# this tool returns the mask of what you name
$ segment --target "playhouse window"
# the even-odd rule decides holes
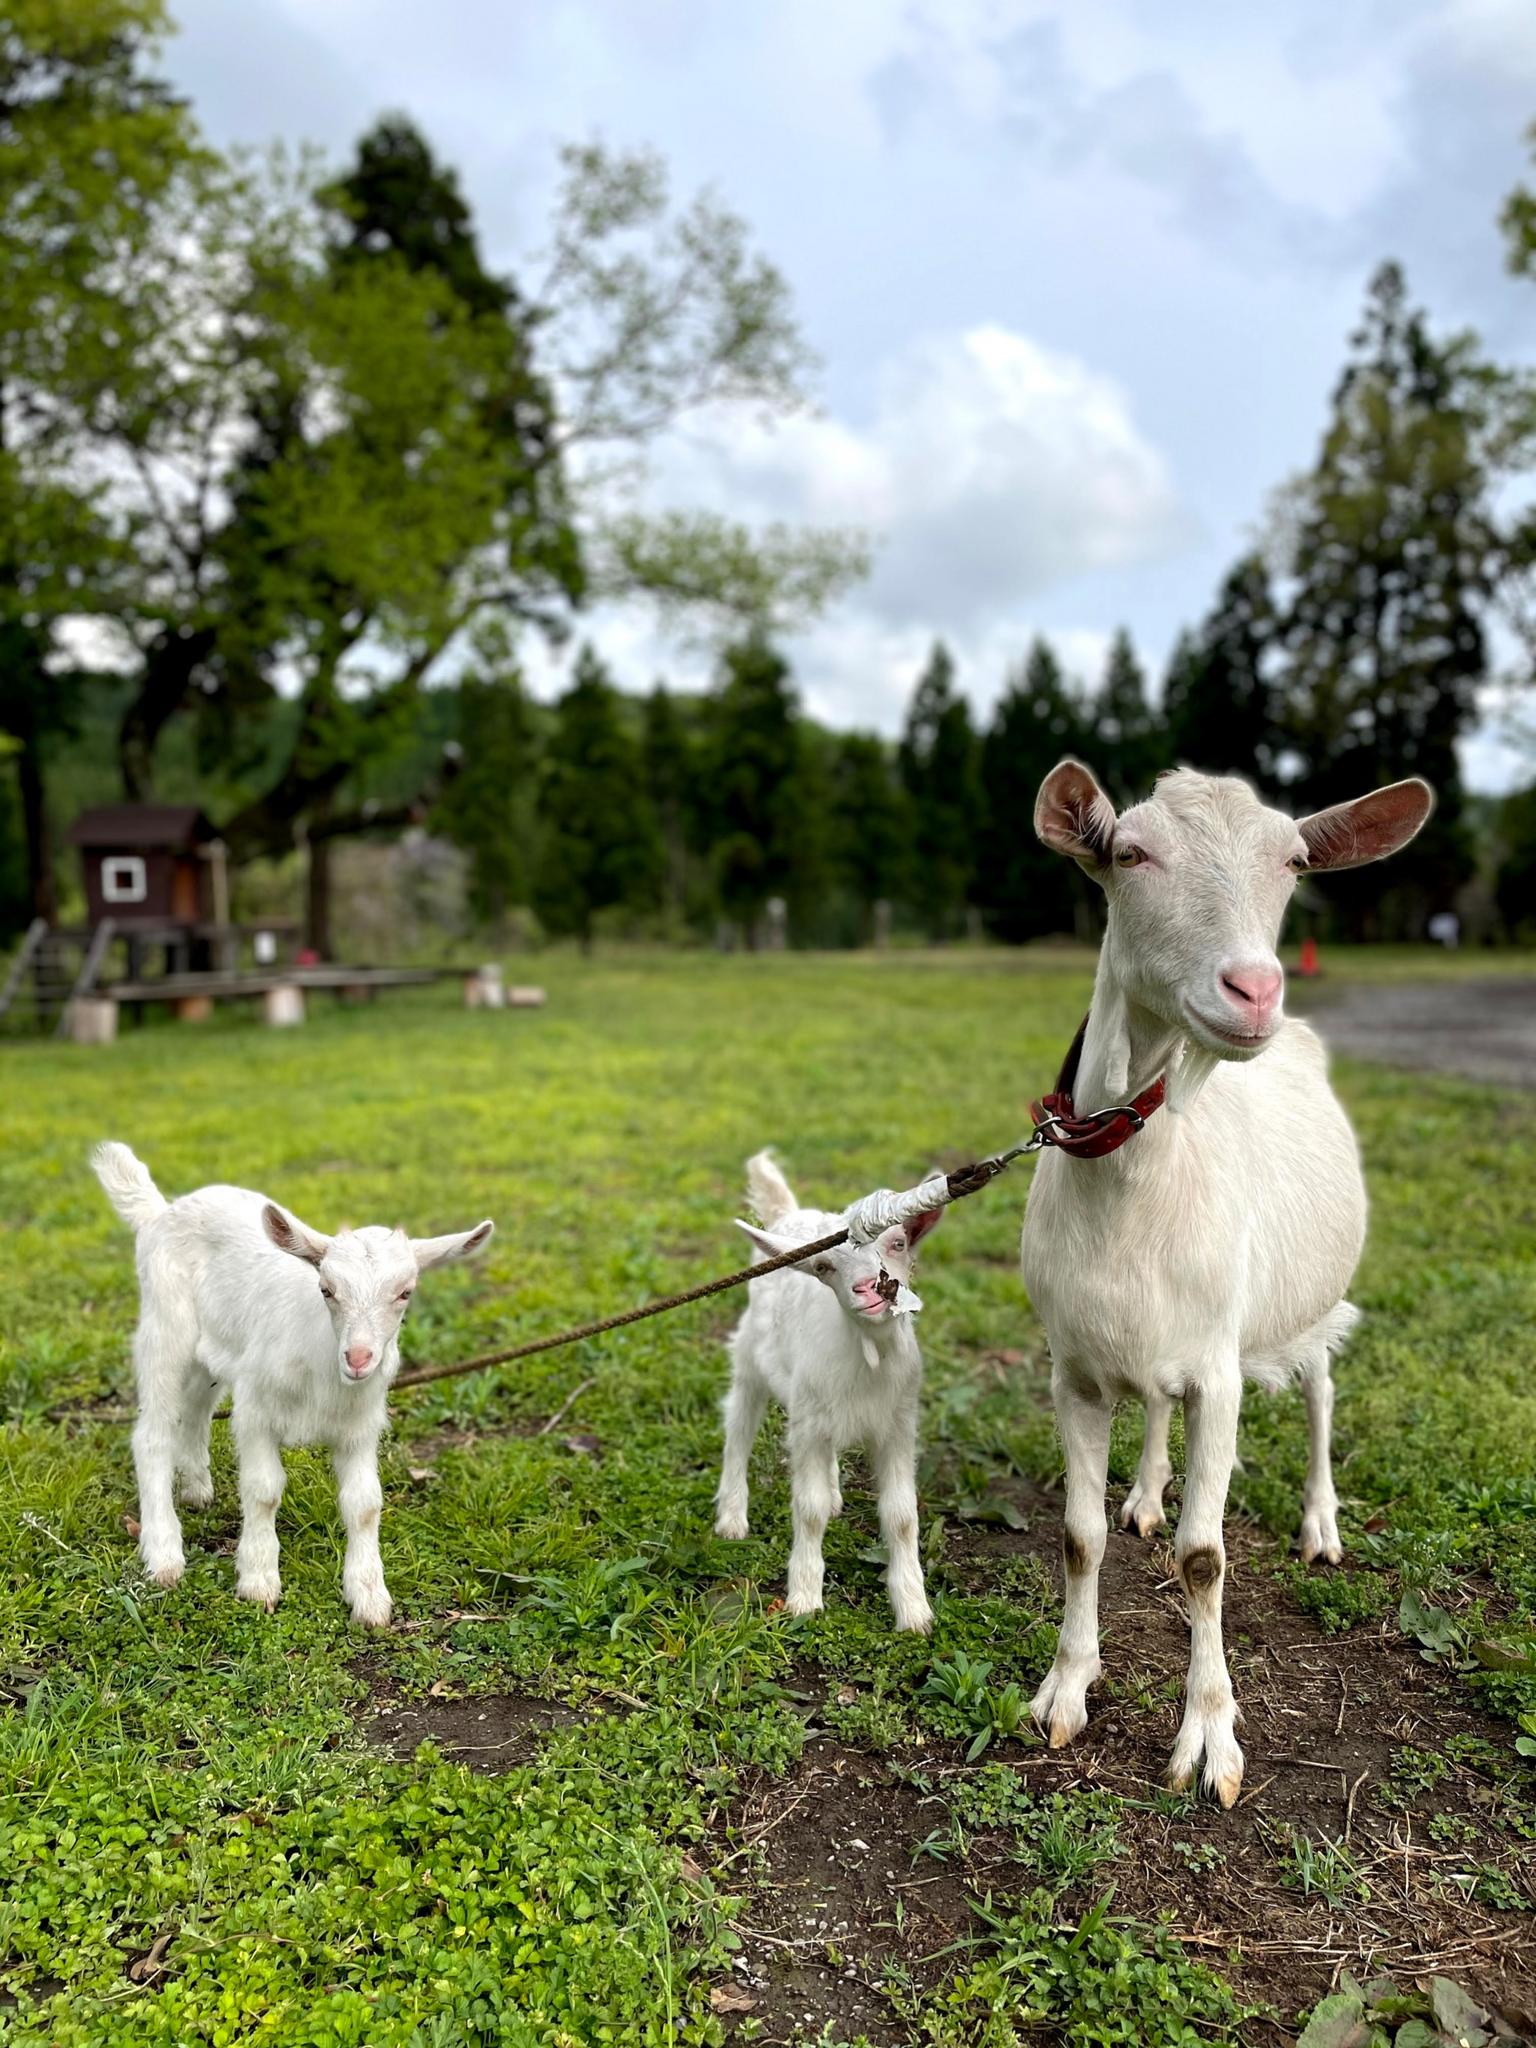
[[[103,901],[110,903],[141,903],[147,897],[147,879],[145,862],[140,856],[120,856],[103,859],[101,871]]]

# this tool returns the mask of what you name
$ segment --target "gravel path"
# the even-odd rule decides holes
[[[1312,985],[1289,980],[1287,1006],[1312,1021],[1329,1046],[1340,1053],[1414,1069],[1441,1072],[1509,1086],[1536,1088],[1536,978],[1346,986]]]

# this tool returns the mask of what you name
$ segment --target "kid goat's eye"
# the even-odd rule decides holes
[[[832,1261],[822,1259],[814,1262],[812,1270],[817,1276],[826,1276],[832,1272]]]
[[[1140,864],[1145,860],[1145,853],[1139,848],[1128,844],[1116,849],[1114,856],[1115,864],[1125,869]]]
[[[1291,871],[1297,873],[1307,872],[1310,864],[1304,855],[1293,855],[1288,860],[1286,864]]]

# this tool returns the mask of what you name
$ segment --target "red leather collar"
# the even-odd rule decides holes
[[[1086,1016],[1066,1055],[1054,1091],[1030,1105],[1031,1117],[1041,1141],[1080,1159],[1099,1159],[1119,1149],[1165,1101],[1165,1078],[1160,1076],[1128,1104],[1078,1116],[1072,1098],[1088,1022]]]

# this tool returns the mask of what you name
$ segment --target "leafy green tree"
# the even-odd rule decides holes
[[[545,926],[556,935],[577,937],[584,952],[591,948],[596,914],[619,905],[638,911],[655,908],[662,887],[664,854],[657,822],[642,778],[640,749],[629,729],[622,700],[596,654],[587,646],[578,654],[572,687],[558,702],[554,727],[546,750],[540,806],[541,839],[534,900]]]
[[[498,665],[463,677],[457,688],[460,768],[451,780],[440,808],[441,828],[469,856],[469,908],[478,922],[498,926],[514,908],[531,903],[536,853],[540,742],[533,710],[516,667]]]
[[[0,733],[11,736],[31,907],[49,917],[56,909],[45,779],[48,754],[73,725],[81,684],[60,659],[54,632],[61,617],[91,610],[117,588],[125,565],[76,463],[74,394],[109,384],[138,281],[138,254],[168,190],[199,154],[190,120],[153,68],[168,22],[157,0],[14,0],[0,23],[0,186],[4,207],[5,252],[0,264]]]
[[[1215,605],[1196,632],[1181,634],[1169,661],[1162,708],[1167,765],[1181,763],[1213,772],[1237,772],[1266,789],[1276,788],[1278,741],[1274,695],[1274,676],[1280,620],[1264,558],[1256,554],[1239,560],[1223,583]]]
[[[694,856],[701,823],[697,740],[672,694],[659,682],[644,702],[641,742],[642,774],[657,820],[664,856],[664,902],[670,916],[677,921],[687,916],[694,902]]]
[[[797,877],[798,842],[804,827],[801,780],[802,754],[797,702],[787,664],[763,633],[754,633],[724,650],[717,686],[710,702],[704,785],[718,896],[724,912],[741,927],[749,947],[760,943],[765,906],[771,897],[792,895]]]
[[[1022,666],[1011,672],[981,744],[982,823],[974,894],[992,934],[1010,943],[1075,929],[1079,908],[1075,871],[1039,843],[1033,828],[1033,805],[1042,780],[1063,756],[1089,750],[1082,712],[1069,691],[1060,663],[1047,641],[1035,639]]]
[[[1536,937],[1536,784],[1505,798],[1500,806],[1496,830],[1499,860],[1495,888],[1498,909],[1508,935],[1517,941]]]
[[[954,660],[942,642],[936,642],[914,691],[899,752],[900,771],[912,818],[912,898],[933,940],[945,941],[959,929],[967,904],[976,861],[976,836],[980,807],[977,742],[967,701],[956,691]]]
[[[1432,822],[1393,864],[1387,897],[1370,871],[1331,878],[1329,894],[1348,928],[1361,935],[1421,929],[1426,912],[1447,901],[1471,870],[1456,744],[1476,712],[1476,690],[1486,674],[1485,616],[1496,585],[1503,545],[1492,516],[1482,442],[1480,368],[1469,336],[1437,340],[1409,301],[1401,270],[1389,263],[1374,278],[1315,467],[1289,491],[1280,526],[1292,588],[1280,681],[1282,738],[1300,760],[1296,778],[1308,807],[1323,806],[1410,773],[1426,776],[1440,799]]]
[[[876,903],[904,901],[910,888],[911,814],[891,747],[876,735],[853,732],[836,737],[830,767],[831,811],[831,851],[835,874],[857,905],[860,943],[868,943],[874,935]]]
[[[1166,764],[1156,722],[1146,695],[1146,679],[1127,630],[1117,630],[1109,650],[1104,676],[1092,705],[1090,722],[1092,758],[1116,804],[1122,806],[1145,798],[1158,770]]]

